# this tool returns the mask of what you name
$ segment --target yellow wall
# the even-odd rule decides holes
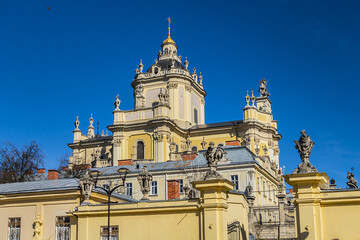
[[[136,154],[136,148],[133,147],[136,145],[137,140],[143,140],[145,145],[145,159],[152,159],[153,157],[152,158],[153,145],[152,140],[149,134],[143,134],[139,133],[141,134],[135,134],[128,137],[127,141],[128,145],[127,150],[128,148],[127,155],[128,159],[130,159],[132,158],[132,154]]]
[[[301,174],[293,174],[285,175],[286,182],[294,187],[294,202],[296,213],[296,219],[297,235],[299,239],[328,240],[354,240],[359,239],[360,233],[359,223],[360,221],[360,189],[349,190],[347,189],[337,189],[329,190],[328,183],[329,177],[324,173],[305,173]]]

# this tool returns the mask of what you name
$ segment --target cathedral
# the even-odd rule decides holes
[[[205,98],[207,94],[204,87],[202,74],[196,72],[195,67],[191,72],[187,58],[183,59],[179,54],[178,46],[171,37],[169,20],[168,36],[162,43],[155,62],[146,69],[141,59],[135,71],[135,75],[131,85],[133,89],[134,103],[134,110],[122,110],[120,97],[116,96],[114,104],[113,117],[113,123],[106,128],[113,134],[95,133],[94,120],[91,114],[87,134],[81,131],[79,118],[76,118],[73,142],[67,145],[74,151],[69,159],[69,168],[86,165],[92,168],[100,169],[103,173],[104,180],[115,174],[114,168],[121,166],[128,167],[131,171],[127,180],[128,188],[122,192],[136,199],[141,199],[141,192],[136,187],[136,174],[144,165],[157,176],[156,189],[149,199],[156,200],[169,199],[170,181],[178,181],[180,196],[184,189],[191,187],[190,182],[201,178],[207,168],[203,153],[208,147],[210,143],[224,148],[227,154],[219,167],[219,172],[226,178],[237,184],[236,190],[244,191],[250,185],[257,194],[255,206],[276,205],[277,201],[275,195],[281,181],[281,170],[279,166],[279,141],[281,137],[277,130],[277,122],[273,117],[266,79],[260,80],[258,94],[246,92],[242,120],[213,123],[205,123]],[[161,191],[160,186],[165,186]]]

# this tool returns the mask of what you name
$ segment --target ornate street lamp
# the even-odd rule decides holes
[[[120,187],[121,187],[125,186],[125,182],[127,174],[131,171],[130,170],[126,168],[121,168],[116,171],[119,173],[121,181],[121,184],[118,185],[112,188],[111,187],[111,182],[107,187],[97,186],[98,177],[102,174],[97,170],[95,170],[90,173],[92,177],[94,180],[94,189],[97,188],[101,189],[106,192],[106,193],[108,196],[108,229],[107,227],[108,235],[108,240],[110,240],[110,198],[113,192]]]
[[[138,181],[140,185],[141,191],[143,195],[143,198],[140,200],[149,200],[148,193],[149,195],[150,189],[150,183],[151,183],[153,178],[151,174],[147,171],[147,167],[145,166],[144,165],[142,172],[141,171],[138,175]]]

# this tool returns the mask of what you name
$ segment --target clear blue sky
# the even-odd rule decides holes
[[[264,77],[269,81],[268,86],[273,104],[274,119],[278,120],[278,128],[283,137],[280,143],[280,160],[288,174],[301,162],[292,140],[300,138],[300,130],[305,129],[316,143],[310,159],[319,171],[325,171],[336,180],[338,185],[345,187],[346,173],[351,167],[355,167],[355,176],[360,180],[359,120],[360,116],[359,96],[360,30],[360,1],[290,1],[285,0],[269,1],[115,1],[69,1],[61,0],[25,1],[3,0],[0,6],[0,107],[0,141],[8,140],[19,145],[35,140],[42,146],[46,155],[46,168],[58,167],[56,160],[70,150],[66,144],[72,141],[75,116],[79,115],[83,132],[87,132],[88,120],[91,112],[101,123],[101,130],[111,123],[114,98],[118,93],[122,101],[120,109],[131,109],[133,104],[131,83],[137,63],[142,59],[146,68],[152,64],[167,33],[167,17],[172,17],[172,36],[178,45],[180,55],[188,57],[191,69],[195,67],[203,73],[205,88],[208,94],[206,98],[206,123],[241,119],[246,90],[258,90],[258,81]]]

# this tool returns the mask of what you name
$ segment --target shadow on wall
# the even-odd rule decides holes
[[[302,232],[300,235],[300,239],[303,240],[303,239],[307,239],[307,238],[309,234],[309,232]]]

